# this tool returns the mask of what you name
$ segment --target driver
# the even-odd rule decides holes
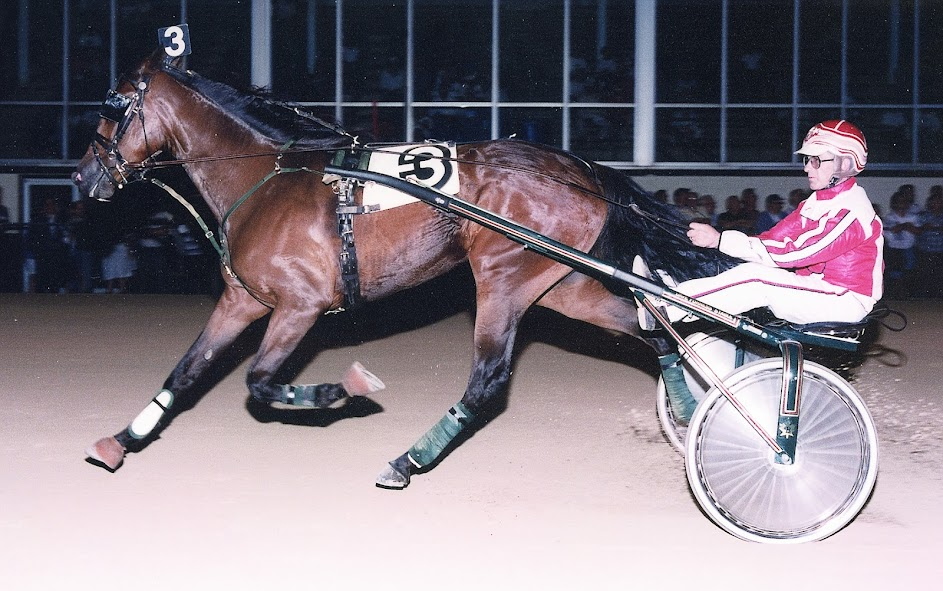
[[[736,314],[766,306],[779,318],[798,324],[822,322],[859,322],[871,311],[883,293],[883,245],[882,226],[864,189],[857,184],[855,176],[864,169],[867,159],[867,145],[864,135],[856,126],[845,120],[828,120],[810,128],[797,154],[801,154],[812,195],[770,230],[753,237],[736,230],[718,231],[708,224],[691,222],[687,234],[694,246],[715,248],[746,262],[715,276],[685,281],[674,287],[677,291],[729,313]],[[654,329],[654,319],[640,306],[640,323],[643,329]],[[672,322],[684,318],[685,311],[668,306],[668,317]]]

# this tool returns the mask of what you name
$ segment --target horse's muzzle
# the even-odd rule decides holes
[[[83,195],[102,201],[109,201],[114,192],[114,186],[102,171],[89,173],[88,171],[83,172],[81,169],[74,171],[71,175],[71,180],[78,188]]]

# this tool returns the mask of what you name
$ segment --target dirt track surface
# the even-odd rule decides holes
[[[446,313],[431,321],[363,327],[365,317],[329,317],[306,346],[296,383],[335,382],[355,359],[384,380],[388,389],[335,410],[259,412],[246,404],[244,356],[259,338],[251,332],[207,395],[168,427],[161,438],[111,473],[85,462],[84,449],[99,437],[119,432],[147,403],[205,323],[214,303],[206,298],[177,296],[0,296],[2,484],[0,488],[0,577],[8,590],[165,589],[386,589],[390,590],[539,589],[873,589],[935,588],[943,574],[941,415],[943,304],[899,303],[911,322],[904,333],[883,332],[879,344],[898,353],[867,360],[853,381],[875,417],[880,437],[881,468],[875,493],[855,522],[824,542],[777,547],[744,542],[725,533],[702,514],[688,489],[682,459],[661,436],[654,408],[654,357],[639,345],[548,314],[536,314],[524,326],[506,409],[428,474],[416,476],[406,491],[383,491],[372,484],[381,468],[407,448],[461,396],[470,364],[471,316],[467,312]],[[390,306],[372,312],[396,315]]]

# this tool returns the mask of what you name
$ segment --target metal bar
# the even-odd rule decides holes
[[[659,296],[666,289],[646,279],[619,269],[598,259],[492,212],[460,199],[414,182],[371,171],[355,170],[327,165],[325,172],[364,181],[372,181],[399,190],[442,210],[454,213],[499,233],[529,249],[595,278],[611,278]]]
[[[529,249],[596,279],[611,279],[642,292],[642,296],[648,295],[656,297],[699,318],[723,325],[741,334],[771,346],[778,346],[787,339],[841,349],[855,350],[858,343],[850,339],[812,333],[802,333],[789,328],[759,325],[743,315],[731,314],[627,271],[623,271],[601,260],[490,211],[456,197],[432,188],[412,178],[403,179],[372,171],[350,169],[327,165],[324,172],[363,181],[371,181],[401,191],[441,210],[453,213],[499,233]]]
[[[335,120],[343,124],[343,54],[344,50],[343,43],[343,14],[344,0],[337,0],[336,7],[335,30],[335,97],[334,114]]]
[[[61,120],[60,125],[60,154],[62,159],[68,158],[69,129],[69,110],[70,76],[69,71],[70,33],[69,29],[70,19],[70,7],[69,2],[63,2],[63,11],[62,34],[63,35],[61,80],[62,84],[62,101],[60,107]]]
[[[500,0],[492,0],[491,59],[491,100],[490,104],[491,112],[491,138],[494,139],[500,137],[500,112],[499,108],[500,94]]]
[[[641,294],[639,298],[642,304],[666,330],[679,347],[683,350],[699,375],[716,387],[734,408],[779,457],[784,453],[783,447],[779,444],[778,440],[768,433],[756,420],[729,389],[720,377],[695,350],[673,327],[665,316],[651,303],[650,299]]]
[[[652,166],[655,162],[656,124],[656,42],[657,20],[656,3],[636,0],[634,28],[635,32],[634,89],[633,129],[633,160],[637,166]]]
[[[571,34],[572,0],[564,0],[563,7],[563,35],[562,44],[563,48],[562,89],[562,98],[561,119],[562,125],[561,146],[563,150],[570,150],[571,138],[571,123],[570,100],[571,86],[570,82],[571,54]]]
[[[414,106],[415,84],[414,60],[415,54],[415,0],[407,0],[406,7],[407,46],[406,47],[406,77],[405,102],[404,106],[405,114],[405,137],[407,142],[414,142],[415,128],[415,110]]]
[[[258,87],[272,87],[272,0],[252,0],[251,9],[250,38],[251,55],[250,60],[250,71],[251,83]]]
[[[730,314],[686,295],[655,283],[645,278],[617,268],[599,259],[546,236],[497,214],[456,197],[437,190],[408,177],[408,180],[372,171],[350,169],[334,166],[326,166],[324,172],[363,181],[371,181],[401,191],[442,210],[456,214],[501,234],[525,247],[596,279],[611,279],[661,299],[683,310],[700,318],[718,323],[775,347],[782,339],[781,335],[742,316]]]
[[[780,405],[776,433],[776,441],[783,451],[776,458],[777,464],[790,465],[795,462],[800,414],[800,399],[802,383],[802,347],[799,342],[791,340],[784,340],[780,345],[783,362],[783,372],[780,399]]]

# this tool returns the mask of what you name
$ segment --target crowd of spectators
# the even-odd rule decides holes
[[[794,208],[806,195],[801,190],[793,191],[797,200],[789,206],[780,195],[775,194],[769,195],[765,200],[765,211],[757,211],[758,197],[755,188],[746,188],[738,195],[731,195],[726,198],[723,211],[718,211],[715,197],[710,194],[700,194],[688,188],[678,188],[673,191],[671,202],[683,220],[710,224],[719,230],[738,230],[749,235],[755,235],[773,226]],[[655,196],[663,200],[667,200],[667,191],[658,191]]]
[[[883,215],[885,244],[885,284],[887,297],[895,299],[921,298],[943,298],[943,185],[932,185],[922,207],[918,201],[913,185],[906,184],[900,186],[890,199],[890,211]]]
[[[208,254],[206,241],[182,220],[176,220],[166,210],[149,214],[141,224],[125,229],[111,220],[97,224],[87,216],[87,201],[75,201],[64,205],[54,198],[46,198],[31,223],[22,226],[10,223],[7,210],[0,201],[0,292],[22,291],[44,293],[144,293],[215,294],[221,289],[216,253]],[[904,184],[891,196],[889,211],[882,213],[885,243],[885,292],[888,299],[943,298],[943,185],[933,185],[922,205],[912,184]],[[670,200],[683,220],[707,223],[722,231],[732,229],[751,235],[761,234],[786,216],[809,194],[802,189],[793,189],[784,200],[778,193],[765,196],[763,212],[756,208],[760,199],[755,189],[746,187],[739,195],[729,195],[724,202],[724,210],[719,212],[714,196],[682,187],[672,191]],[[668,191],[660,190],[654,194],[664,202],[670,201]]]
[[[89,202],[81,200],[65,204],[55,197],[46,197],[28,224],[10,224],[4,210],[0,212],[0,291],[44,293],[105,293],[216,294],[219,290],[219,268],[214,256],[209,256],[203,237],[194,233],[188,224],[174,219],[170,213],[161,211],[148,215],[142,223],[127,226],[112,219],[95,219],[88,215]]]
[[[879,213],[884,225],[885,251],[885,296],[890,299],[910,299],[943,298],[943,185],[933,185],[923,204],[919,203],[912,184],[900,186],[890,199],[890,212]],[[757,235],[771,228],[791,212],[808,196],[808,192],[798,188],[790,191],[786,199],[778,194],[769,194],[763,200],[765,210],[759,211],[756,206],[760,200],[755,188],[746,188],[738,195],[729,195],[724,202],[724,211],[718,213],[714,196],[707,194],[701,195],[688,188],[677,188],[671,194],[671,203],[686,222],[695,221],[709,224],[720,230],[738,230],[749,235]],[[655,194],[661,201],[668,202],[668,191],[659,189]]]

